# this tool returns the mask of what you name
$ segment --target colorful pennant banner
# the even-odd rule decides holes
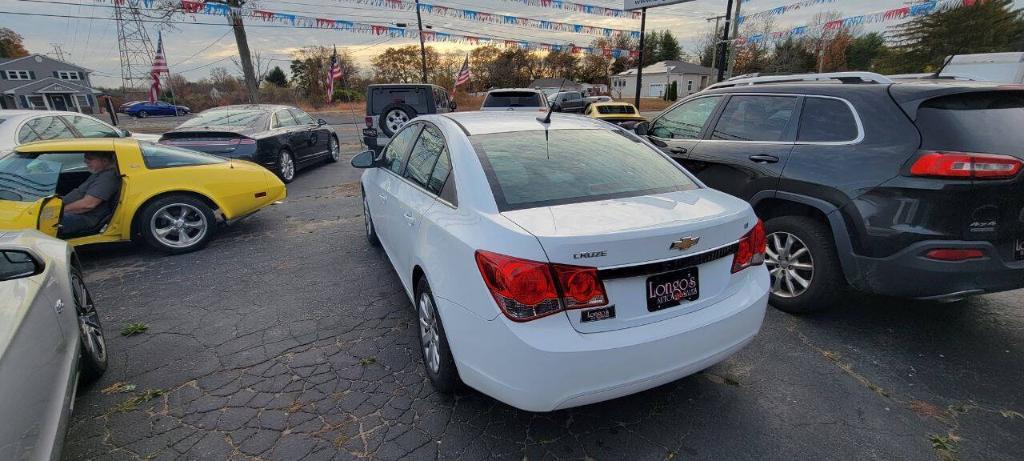
[[[299,28],[330,29],[353,33],[400,38],[419,38],[418,30],[392,26],[372,24],[329,18],[319,18],[246,7],[232,7],[217,3],[207,3],[190,0],[180,0],[180,8],[185,14],[223,16],[236,15],[247,17],[264,22]],[[570,44],[565,45],[517,40],[511,40],[443,32],[432,30],[422,31],[424,41],[433,42],[451,42],[478,45],[488,45],[529,50],[539,50],[553,52],[570,52],[576,54],[586,54],[603,56],[609,58],[632,57],[638,56],[638,51],[634,50],[610,48],[582,47]],[[102,3],[106,0],[95,0]],[[110,0],[116,2],[125,0]]]
[[[556,9],[573,12],[609,17],[640,19],[641,15],[641,11],[629,11],[586,4],[575,3],[567,1],[555,0],[502,0],[506,2],[524,5]]]
[[[610,38],[625,35],[637,40],[641,36],[639,31],[617,29],[578,24],[566,23],[484,12],[420,2],[419,6],[422,13],[484,23],[527,27],[552,31],[604,36]],[[415,1],[399,0],[344,0],[360,4],[368,5],[396,10],[415,11],[416,5]]]
[[[748,19],[781,15],[790,12],[820,4],[833,3],[838,0],[804,0],[799,2],[774,8],[767,10],[739,17],[737,22],[741,24]]]
[[[863,24],[869,24],[901,20],[911,17],[926,15],[945,8],[955,8],[983,3],[986,0],[945,0],[939,1],[933,0],[920,3],[890,9],[867,14],[848,17],[827,22],[823,24],[803,25],[784,31],[773,32],[769,34],[757,34],[745,37],[738,37],[736,41],[737,46],[747,43],[759,43],[783,40],[789,37],[799,37],[816,30],[837,30]]]

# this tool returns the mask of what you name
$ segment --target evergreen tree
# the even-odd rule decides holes
[[[885,45],[883,37],[878,33],[873,32],[856,38],[849,44],[846,50],[847,67],[851,70],[860,71],[871,70],[876,60],[885,53]]]
[[[278,87],[287,87],[288,83],[287,77],[283,71],[279,66],[275,66],[274,68],[269,71],[265,78],[265,81]]]
[[[808,48],[807,44],[802,40],[796,40],[789,36],[785,41],[777,42],[774,47],[771,60],[768,63],[765,70],[772,73],[802,73],[811,72],[815,69],[816,61],[816,57]]]
[[[658,59],[653,62],[662,61],[675,61],[680,60],[682,53],[677,40],[670,32],[666,30],[660,36],[658,44]]]
[[[895,46],[879,64],[879,70],[887,73],[926,72],[937,70],[947,56],[960,54],[1000,52],[1020,50],[1024,36],[1024,17],[1021,10],[1013,9],[1013,0],[991,0],[987,1],[965,2],[964,6],[945,8],[928,15],[919,16],[909,21],[902,30],[893,35]]]

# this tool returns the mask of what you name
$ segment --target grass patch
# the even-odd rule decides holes
[[[956,453],[960,437],[953,433],[949,433],[945,436],[936,434],[929,435],[928,438],[940,459],[947,461],[953,461],[957,459]]]
[[[140,334],[148,330],[149,326],[144,323],[140,322],[136,322],[127,324],[123,327],[120,333],[123,336],[132,336]]]
[[[1017,418],[1024,419],[1024,414],[1022,414],[1016,411],[1010,410],[1001,410],[1000,413],[1004,418],[1007,418],[1012,419]]]
[[[361,358],[358,363],[362,366],[366,366],[377,363],[376,362],[376,358],[374,357],[368,357],[364,358]]]
[[[116,382],[105,388],[101,392],[108,395],[118,393],[125,393],[132,392],[136,389],[136,385],[124,382]]]
[[[138,408],[138,406],[166,394],[166,391],[162,389],[146,389],[146,390],[122,402],[113,408],[115,412],[125,412],[132,411]]]

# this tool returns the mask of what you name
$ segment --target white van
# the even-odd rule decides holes
[[[1024,84],[1024,52],[1006,52],[1002,53],[991,53],[955,55],[945,68],[941,71],[940,76],[951,76],[968,78],[972,80],[1016,84]]]

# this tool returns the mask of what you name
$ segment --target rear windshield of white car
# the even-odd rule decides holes
[[[485,170],[498,207],[503,211],[662,193],[698,188],[696,184],[672,161],[633,137],[618,130],[582,129],[578,130],[543,130],[477,135],[470,138]]]
[[[509,91],[503,92],[493,92],[488,94],[484,103],[484,107],[543,107],[540,94],[536,92],[520,91],[517,92]]]
[[[218,110],[205,111],[199,114],[194,118],[183,123],[179,128],[192,127],[256,127],[265,125],[268,112],[260,110],[232,110],[216,109]]]

